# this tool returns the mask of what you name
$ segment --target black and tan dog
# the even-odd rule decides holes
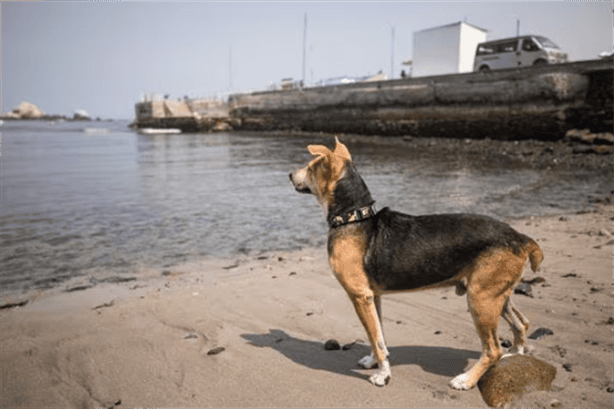
[[[534,272],[543,259],[542,251],[534,240],[513,230],[510,226],[485,216],[462,214],[412,216],[396,212],[385,208],[376,213],[373,207],[374,202],[367,187],[353,165],[348,148],[337,140],[333,151],[321,145],[309,145],[308,150],[316,157],[306,166],[290,174],[290,179],[298,192],[314,194],[326,213],[329,226],[328,239],[328,256],[333,273],[347,292],[366,331],[372,348],[372,353],[359,361],[360,367],[369,368],[379,367],[379,371],[369,378],[372,383],[379,386],[387,384],[391,376],[388,353],[382,332],[380,298],[384,293],[454,286],[458,295],[467,294],[469,308],[482,343],[482,353],[479,361],[468,371],[455,377],[449,385],[456,389],[471,389],[483,374],[502,357],[497,334],[498,323],[501,316],[508,322],[514,334],[514,344],[509,353],[525,353],[525,334],[530,323],[512,303],[510,296],[519,280],[528,259]]]

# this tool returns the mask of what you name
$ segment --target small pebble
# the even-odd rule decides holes
[[[438,335],[442,333],[440,330],[438,330],[433,333],[436,335]]]
[[[562,406],[562,402],[560,400],[556,399],[553,399],[549,402],[549,406],[552,407],[558,407]]]
[[[540,327],[535,331],[528,337],[529,339],[538,340],[542,338],[546,335],[553,335],[553,331],[549,329],[542,327]]]
[[[532,287],[528,284],[524,283],[520,283],[514,290],[514,293],[519,294],[525,295],[532,298],[533,297],[532,292]]]
[[[328,351],[337,350],[341,349],[341,347],[338,341],[334,339],[330,339],[326,341],[324,345],[324,349]]]
[[[536,284],[543,283],[546,281],[544,277],[539,276],[531,279],[522,279],[522,283],[525,283],[531,285]]]
[[[572,365],[569,363],[567,363],[562,365],[564,369],[568,372],[572,372]]]
[[[226,349],[223,347],[217,347],[212,349],[207,352],[207,355],[216,355],[224,351]]]
[[[614,392],[614,388],[613,387],[609,387],[605,390],[609,393],[613,393]]]
[[[577,277],[579,276],[575,273],[569,273],[567,274],[566,274],[562,276],[564,278]]]
[[[510,348],[512,346],[512,342],[509,340],[506,339],[501,342],[501,346],[505,347],[506,348]]]

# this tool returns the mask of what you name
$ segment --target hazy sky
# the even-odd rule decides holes
[[[540,34],[550,38],[569,54],[570,60],[593,59],[600,52],[613,49],[612,3],[604,1],[538,1],[522,2],[493,0],[480,2],[356,2],[208,2],[1,2],[1,111],[5,112],[24,101],[32,102],[47,113],[72,115],[76,109],[86,109],[93,117],[133,119],[134,105],[148,91],[177,97],[205,97],[264,88],[287,77],[302,79],[304,16],[307,12],[307,39],[306,84],[330,77],[374,74],[381,70],[389,74],[391,63],[391,28],[395,27],[394,57],[395,61],[395,77],[399,76],[402,60],[412,55],[412,32],[441,25],[464,21],[489,30],[489,40],[516,35],[516,20],[521,19],[520,34]]]

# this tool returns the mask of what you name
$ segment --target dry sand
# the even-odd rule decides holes
[[[392,380],[384,389],[373,386],[366,379],[374,371],[357,369],[356,361],[368,352],[364,332],[345,293],[329,272],[324,247],[255,257],[208,260],[135,282],[102,285],[80,291],[42,293],[32,297],[28,305],[1,311],[1,407],[423,407],[468,407],[485,406],[478,389],[459,392],[447,387],[448,381],[477,360],[481,347],[464,298],[455,295],[453,288],[387,296],[383,300],[384,329],[391,354]],[[537,275],[526,269],[525,278],[545,277],[545,282],[533,285],[533,297],[515,294],[515,303],[531,321],[530,333],[542,326],[554,333],[529,343],[535,347],[534,356],[557,368],[554,384],[562,390],[525,394],[523,406],[609,407],[613,404],[612,271],[612,206],[601,206],[588,212],[512,221],[514,227],[536,239],[545,252],[545,261]],[[324,351],[324,341],[333,338],[350,347],[346,350]],[[501,319],[500,337],[512,339],[508,325]],[[219,347],[225,348],[217,354],[208,354]]]

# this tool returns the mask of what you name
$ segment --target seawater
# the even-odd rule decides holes
[[[6,122],[0,128],[2,135],[1,178],[2,195],[0,219],[0,285],[3,294],[58,287],[68,280],[77,277],[135,276],[140,271],[161,271],[210,256],[221,257],[243,254],[256,254],[324,245],[326,233],[324,217],[314,198],[294,192],[288,177],[289,172],[311,160],[305,146],[312,143],[332,144],[332,140],[260,133],[232,133],[157,135],[139,135],[127,127],[128,121],[50,123],[42,121]],[[456,212],[475,212],[503,219],[572,211],[586,205],[588,196],[602,191],[606,182],[587,174],[564,175],[553,180],[542,172],[499,167],[479,168],[466,164],[427,161],[409,157],[397,148],[362,144],[349,145],[350,151],[379,208],[386,206],[412,214]]]

